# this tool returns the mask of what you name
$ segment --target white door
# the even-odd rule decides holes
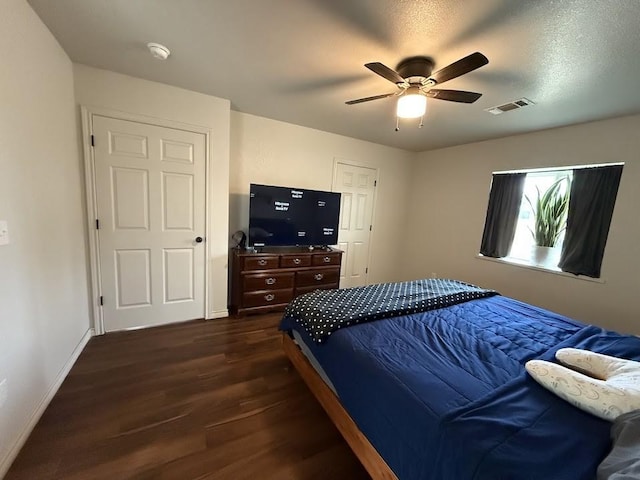
[[[99,267],[105,331],[156,325],[204,317],[205,225],[205,138],[203,134],[94,115],[93,122],[96,198],[98,217]]]
[[[338,248],[344,251],[341,272],[340,287],[345,288],[366,285],[367,280],[370,240],[372,225],[374,198],[377,179],[377,170],[369,168],[356,166],[337,162],[334,174],[334,184],[333,191],[341,192],[341,204],[338,243]]]

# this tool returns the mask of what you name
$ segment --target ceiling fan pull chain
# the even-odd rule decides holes
[[[424,115],[420,117],[419,129],[420,128],[424,127],[423,126],[423,123]]]
[[[395,130],[396,132],[399,131],[399,117],[396,117],[396,126]]]

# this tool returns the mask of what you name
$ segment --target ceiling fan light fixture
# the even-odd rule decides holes
[[[397,118],[418,118],[424,116],[426,109],[426,96],[420,91],[419,87],[410,87],[405,94],[400,96],[397,103]]]

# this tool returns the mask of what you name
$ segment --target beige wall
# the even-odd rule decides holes
[[[50,397],[55,391],[88,335],[90,327],[86,268],[80,161],[77,144],[72,65],[67,56],[26,2],[22,0],[3,0],[0,4],[0,41],[3,46],[0,55],[0,218],[8,221],[11,244],[0,247],[0,382],[6,381],[6,402],[0,397],[0,476],[1,478]]]
[[[412,241],[405,260],[404,273],[411,278],[430,276],[434,272],[440,276],[458,278],[496,289],[502,293],[567,315],[579,320],[630,333],[640,334],[640,307],[638,303],[640,260],[640,190],[640,116],[631,116],[426,152],[419,155],[411,185],[412,195],[408,227]],[[623,173],[602,268],[603,284],[477,259],[484,223],[492,171],[599,163],[604,162],[626,162]]]
[[[402,243],[402,232],[406,224],[406,210],[408,195],[406,186],[409,182],[412,163],[415,154],[401,150],[295,125],[232,111],[231,118],[230,221],[230,233],[240,229],[247,231],[249,208],[248,194],[250,183],[259,183],[325,190],[332,190],[334,158],[340,159],[379,169],[379,175],[372,241],[371,262],[369,266],[369,282],[374,283],[401,279]]]
[[[204,127],[210,130],[210,169],[208,176],[211,188],[208,209],[208,217],[211,227],[208,243],[209,281],[209,308],[207,318],[226,316],[227,312],[228,203],[229,167],[229,123],[230,101],[167,85],[119,74],[82,65],[74,64],[74,72],[76,101],[79,105],[104,108]]]

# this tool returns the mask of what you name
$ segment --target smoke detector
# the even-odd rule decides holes
[[[156,58],[161,60],[165,60],[169,57],[170,53],[169,49],[163,45],[156,43],[148,43],[147,46],[152,56]]]
[[[488,112],[492,114],[497,115],[510,111],[532,105],[536,105],[534,102],[526,98],[522,98],[505,104],[485,109]]]

